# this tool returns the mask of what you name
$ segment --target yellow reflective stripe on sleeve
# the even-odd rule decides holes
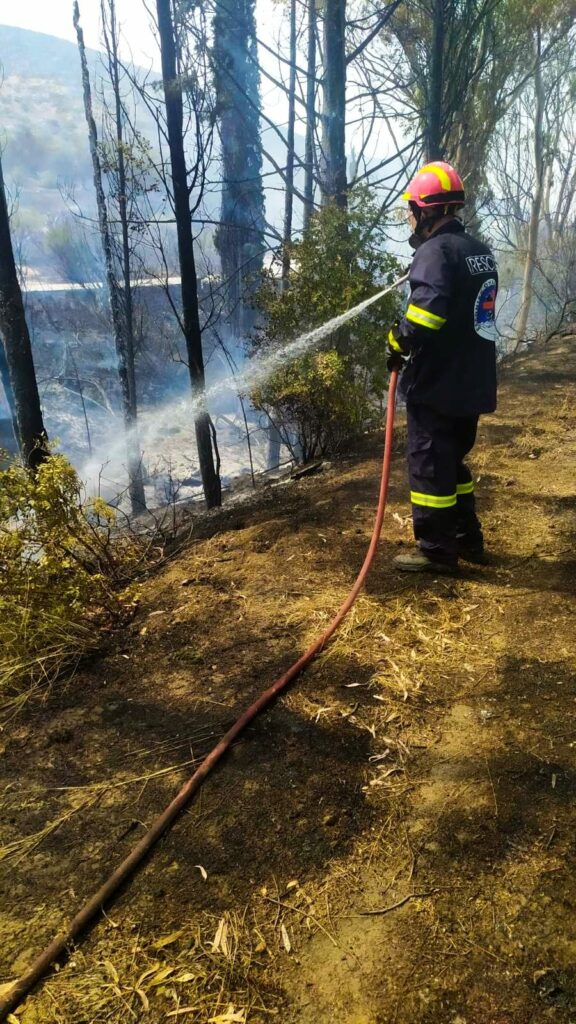
[[[409,304],[406,314],[406,319],[419,325],[434,330],[439,330],[447,322],[446,319],[414,305]]]
[[[454,507],[457,503],[457,497],[456,493],[446,496],[440,496],[427,494],[416,492],[411,492],[411,502],[416,505],[440,509]]]
[[[397,352],[402,353],[401,347],[395,337],[391,329],[388,336],[388,345]]]
[[[470,481],[465,483],[459,484],[457,486],[457,495],[469,494],[474,492],[475,487],[474,485],[474,481]]]

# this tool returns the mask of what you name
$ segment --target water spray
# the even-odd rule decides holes
[[[383,462],[377,511],[369,547],[359,573],[346,598],[327,627],[311,646],[246,709],[211,751],[129,854],[84,905],[65,929],[58,934],[0,1001],[0,1022],[4,1022],[46,974],[53,965],[69,953],[72,945],[88,928],[142,864],[158,841],[176,820],[233,743],[256,717],[273,702],[324,648],[352,607],[362,587],[375,556],[380,536],[387,499],[391,461],[397,379],[398,375],[396,371],[391,373],[388,395]],[[360,314],[371,305],[406,281],[406,275],[376,295],[318,328],[303,335],[281,350],[283,360],[298,355],[342,325]]]
[[[164,466],[178,483],[191,475],[192,461],[182,456],[182,439],[189,436],[190,422],[213,401],[228,392],[235,398],[239,395],[248,395],[255,386],[262,383],[289,361],[303,355],[339,328],[360,316],[373,305],[408,280],[405,275],[372,296],[334,318],[261,356],[246,363],[241,369],[228,373],[207,387],[201,400],[195,401],[188,390],[186,394],[154,408],[140,410],[138,420],[139,442],[147,465],[155,466],[159,474]],[[125,471],[125,438],[123,433],[116,431],[113,435],[95,445],[95,452],[91,458],[85,460],[79,471],[89,492],[101,493],[102,486],[106,487],[105,496],[112,501],[126,488],[122,481]],[[225,472],[231,477],[241,471],[233,453],[226,458]],[[166,428],[179,439],[166,444]],[[173,445],[175,449],[170,457],[167,453]]]
[[[223,387],[230,386],[247,392],[255,385],[265,380],[285,363],[302,355],[350,321],[362,315],[366,310],[403,284],[409,279],[407,273],[377,293],[348,310],[324,323],[324,324],[305,333],[280,348],[276,349],[262,360],[249,366],[246,371],[227,378],[208,389],[205,394],[206,399],[220,392]]]
[[[202,400],[195,401],[188,390],[186,395],[154,408],[140,410],[138,420],[139,442],[147,463],[153,464],[158,456],[158,470],[166,459],[165,431],[168,426],[187,437],[191,420],[212,401],[226,393],[247,395],[257,385],[262,383],[287,362],[303,355],[343,325],[358,317],[388,294],[403,284],[408,278],[404,276],[345,312],[262,356],[247,362],[243,368],[227,374],[206,388]],[[103,481],[116,492],[123,492],[125,485],[120,482],[124,471],[125,457],[125,438],[122,432],[115,431],[114,436],[97,445],[95,454],[84,462],[80,474],[90,490],[100,493]],[[175,466],[179,459],[177,451],[169,468],[179,481],[182,475]],[[181,459],[185,464],[184,476],[190,476],[191,463]],[[238,472],[238,467],[232,467],[231,474]],[[106,473],[101,472],[105,465]]]

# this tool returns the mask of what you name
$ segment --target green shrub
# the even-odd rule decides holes
[[[266,380],[252,389],[250,396],[255,408],[265,412],[278,428],[283,439],[296,457],[306,460],[329,451],[339,450],[361,432],[378,423],[387,382],[385,333],[400,311],[398,295],[391,293],[314,350],[279,366]],[[351,197],[349,211],[330,206],[316,213],[304,237],[290,247],[291,275],[288,289],[281,291],[274,273],[267,274],[256,299],[265,323],[253,341],[253,354],[264,358],[294,338],[355,306],[400,275],[399,262],[384,251],[384,227],[379,223],[378,210],[364,190]]]
[[[53,679],[61,670],[100,644],[104,633],[125,614],[134,597],[129,581],[142,558],[142,549],[136,541],[115,529],[115,513],[100,498],[85,502],[76,473],[63,455],[53,454],[39,469],[34,478],[16,461],[0,472],[0,704],[16,702],[36,684]]]

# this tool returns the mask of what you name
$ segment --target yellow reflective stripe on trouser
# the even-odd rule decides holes
[[[416,505],[440,509],[454,507],[457,503],[457,497],[456,493],[446,496],[440,496],[411,491],[411,503]]]
[[[388,336],[388,345],[397,352],[402,353],[401,347],[395,337],[391,329]]]
[[[470,481],[465,483],[459,484],[457,486],[457,495],[469,494],[473,493],[475,488],[474,481]]]
[[[406,314],[406,319],[421,326],[434,330],[440,330],[443,325],[447,322],[446,319],[414,305],[409,304]]]

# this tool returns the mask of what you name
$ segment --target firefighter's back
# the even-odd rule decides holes
[[[496,260],[488,246],[465,231],[461,223],[454,219],[421,245],[414,257],[410,277],[412,288],[424,297],[418,300],[433,312],[442,304],[444,322],[441,329],[429,333],[413,347],[411,361],[404,375],[403,390],[410,399],[430,406],[440,413],[453,416],[472,416],[493,411],[496,406],[496,347],[495,306],[498,283]]]

